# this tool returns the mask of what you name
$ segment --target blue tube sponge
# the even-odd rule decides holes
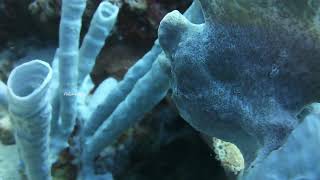
[[[59,87],[61,127],[62,132],[67,139],[74,127],[77,113],[77,95],[78,87],[77,89],[78,71],[79,45],[79,39],[81,27],[81,21],[82,17],[86,4],[86,0],[62,0],[62,12],[60,25],[59,40],[59,49],[58,53],[59,57]]]
[[[128,95],[123,102],[121,102],[115,110],[110,116],[99,128],[93,137],[88,139],[85,146],[84,157],[85,162],[92,161],[100,152],[123,132],[123,130],[129,128],[131,124],[133,124],[139,120],[157,104],[163,99],[166,94],[169,87],[169,77],[163,70],[159,63],[159,58],[166,58],[163,56],[159,56],[152,66],[148,73],[139,80]]]
[[[50,133],[53,135],[54,134],[55,134],[58,129],[59,117],[60,110],[59,105],[59,64],[58,53],[58,49],[57,49],[53,60],[51,64],[52,69],[53,77],[52,81],[51,81],[49,89],[48,94],[49,95],[53,113],[52,111],[51,129],[52,129]]]
[[[52,71],[49,65],[45,62],[39,60],[35,60],[23,64],[14,69],[11,73],[8,80],[8,91],[9,109],[10,117],[13,123],[15,131],[15,136],[18,147],[22,159],[25,164],[27,177],[31,180],[46,180],[50,179],[50,166],[48,161],[49,151],[49,132],[51,116],[51,108],[48,95],[47,94],[48,89],[52,76]]]
[[[106,38],[110,33],[116,21],[119,10],[119,8],[107,1],[103,1],[99,6],[94,15],[92,20],[88,31],[83,41],[80,49],[79,58],[79,76],[78,81],[80,85],[84,79],[91,71],[94,65],[97,56],[104,44]]]
[[[157,40],[152,49],[137,62],[134,66],[129,69],[124,78],[110,93],[104,100],[102,104],[93,112],[88,121],[85,127],[85,135],[89,136],[93,134],[103,122],[115,109],[125,98],[132,89],[138,80],[146,74],[161,51],[161,49]]]
[[[115,88],[103,101],[103,103],[99,106],[97,108],[92,114],[89,119],[85,127],[85,134],[88,136],[92,135],[103,122],[107,118],[108,118],[115,109],[125,98],[132,89],[138,80],[146,74],[150,69],[153,63],[157,58],[162,51],[160,46],[158,40],[156,40],[154,45],[151,50],[140,59],[134,66],[129,69],[124,78]],[[185,13],[186,18],[195,23],[202,23],[204,20],[200,4],[198,0],[195,0],[193,4],[188,9]]]
[[[0,82],[0,108],[6,110],[7,110],[8,106],[7,91],[7,87],[1,80]]]
[[[118,82],[116,79],[112,78],[107,78],[101,83],[100,84],[95,91],[90,97],[88,101],[88,103],[87,107],[90,113],[90,114],[99,106],[103,103],[103,101],[113,90],[117,86]]]

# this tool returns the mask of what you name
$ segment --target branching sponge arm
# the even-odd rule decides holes
[[[14,69],[11,73],[8,80],[9,113],[15,130],[15,136],[18,147],[20,149],[21,157],[26,167],[26,173],[29,180],[49,180],[50,179],[49,148],[49,132],[51,116],[51,108],[47,92],[52,76],[52,71],[49,65],[46,62],[35,60],[21,65]]]
[[[124,129],[128,128],[137,121],[143,117],[145,113],[151,111],[153,107],[157,104],[163,99],[166,94],[169,87],[169,77],[162,69],[157,59],[154,63],[150,71],[143,77],[139,80],[124,101],[119,104],[119,105],[111,115],[100,127],[93,137],[88,139],[87,144],[86,142],[84,157],[85,155],[85,161],[90,161],[102,151],[104,147],[108,145],[122,133]]]
[[[157,41],[152,49],[132,67],[129,70],[126,74],[124,78],[110,93],[103,102],[92,114],[87,123],[85,127],[85,134],[89,136],[93,134],[102,123],[115,109],[125,98],[132,89],[138,80],[147,73],[150,68],[151,68],[152,64],[160,53],[161,49]]]
[[[103,1],[99,6],[94,15],[89,28],[88,32],[85,37],[81,46],[79,56],[79,73],[78,84],[80,85],[85,78],[91,71],[94,65],[96,58],[104,44],[105,44],[105,40],[108,36],[113,28],[115,24],[119,10],[119,8],[107,1]]]

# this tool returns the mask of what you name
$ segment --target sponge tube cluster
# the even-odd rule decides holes
[[[56,159],[61,150],[69,146],[68,141],[75,125],[75,121],[78,116],[79,104],[86,98],[77,98],[80,88],[87,85],[85,92],[89,93],[92,87],[93,88],[90,77],[88,75],[92,69],[94,62],[106,39],[115,24],[119,8],[104,0],[99,6],[93,18],[88,32],[79,51],[80,40],[81,20],[86,4],[86,0],[62,0],[62,15],[60,24],[59,45],[53,64],[53,70],[50,65],[40,60],[34,60],[16,67],[11,73],[7,85],[1,82],[0,87],[0,106],[9,110],[10,115],[14,128],[19,155],[24,166],[24,169],[28,179],[33,180],[42,180],[51,179],[51,165]],[[91,111],[95,107],[94,102],[98,100],[96,96],[105,90],[111,91],[111,87],[116,85],[117,81],[113,79],[108,79],[102,85],[98,87],[98,91],[92,96],[86,95],[90,104],[84,103],[83,110]],[[86,176],[90,179],[95,178],[92,176]],[[85,76],[88,80],[83,82]],[[77,76],[80,71],[81,77]],[[52,78],[53,83],[50,84]]]

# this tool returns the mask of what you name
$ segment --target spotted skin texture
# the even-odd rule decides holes
[[[224,23],[216,19],[212,19],[204,12],[206,19],[204,24],[196,25],[191,23],[178,12],[174,11],[166,16],[160,24],[159,33],[159,40],[162,47],[170,61],[171,67],[173,98],[183,118],[195,128],[201,132],[236,144],[244,154],[248,166],[252,161],[253,164],[262,160],[272,151],[280,147],[294,128],[298,125],[299,121],[296,116],[304,106],[318,100],[320,96],[319,86],[320,64],[319,41],[311,31],[301,31],[297,33],[275,23],[269,23],[263,26],[255,23]]]

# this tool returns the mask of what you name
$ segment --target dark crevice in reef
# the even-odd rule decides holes
[[[215,154],[202,139],[198,133],[187,124],[184,120],[180,118],[175,109],[169,102],[165,100],[160,104],[139,123],[131,129],[123,134],[113,146],[115,149],[112,155],[105,154],[97,160],[97,169],[100,169],[100,173],[107,169],[111,171],[117,180],[195,180],[211,180],[213,179],[222,180],[226,179],[225,173],[219,162],[215,158]]]
[[[123,174],[118,177],[119,180],[147,180],[151,179],[156,180],[192,180],[197,179],[199,180],[226,179],[223,174],[223,171],[218,162],[214,158],[214,154],[209,150],[207,145],[203,143],[199,137],[194,135],[187,135],[189,136],[182,137],[165,146],[161,147],[154,152],[150,152],[142,150],[135,155],[132,166],[129,168],[127,173]]]

